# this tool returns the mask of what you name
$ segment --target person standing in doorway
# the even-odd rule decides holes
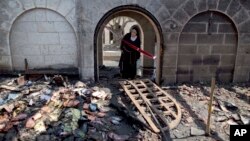
[[[120,72],[122,76],[122,78],[130,79],[134,79],[136,75],[137,69],[136,64],[137,61],[140,57],[140,52],[137,51],[129,46],[129,44],[131,44],[139,48],[140,48],[141,43],[139,35],[139,31],[138,28],[135,27],[131,29],[130,33],[127,33],[123,38],[121,42],[121,46],[120,47],[121,51],[121,55],[119,63]]]

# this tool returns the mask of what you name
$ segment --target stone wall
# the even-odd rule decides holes
[[[179,74],[183,74],[181,68],[187,69],[183,64],[186,65],[182,60],[187,60],[182,58],[188,54],[202,56],[194,60],[195,65],[189,65],[188,70],[188,81],[208,81],[213,73],[219,79],[228,82],[232,80],[235,82],[244,82],[249,81],[250,65],[249,66],[250,38],[250,1],[242,0],[104,0],[97,0],[93,1],[87,0],[1,0],[0,5],[0,63],[1,71],[9,71],[13,70],[13,66],[10,41],[10,33],[15,20],[21,15],[31,9],[42,8],[52,10],[59,14],[71,25],[76,36],[78,59],[79,72],[83,78],[94,78],[95,72],[95,48],[94,39],[97,25],[102,18],[112,9],[122,6],[124,8],[132,6],[138,7],[141,11],[145,11],[151,14],[151,18],[156,20],[159,25],[157,25],[160,33],[162,46],[162,54],[157,54],[158,56],[162,55],[161,77],[165,83],[174,83],[180,80]],[[199,21],[195,23],[196,16],[202,15],[208,10],[224,17],[224,21],[220,24],[216,24],[216,28],[210,28],[212,35],[206,35],[208,23],[206,23],[206,26]],[[197,70],[193,67],[201,67],[199,74],[203,73],[204,68],[211,68],[211,73],[208,75],[193,75],[191,79],[192,70]],[[184,41],[191,42],[189,47],[183,47]],[[187,35],[183,41],[185,34],[195,34],[195,38]],[[194,61],[189,58],[188,64]],[[226,68],[227,65],[228,69],[220,69],[221,67]],[[214,35],[212,30],[216,30]],[[194,26],[198,28],[191,28]],[[228,30],[231,30],[229,34]]]
[[[77,28],[75,13],[76,4],[74,0],[70,1],[66,0],[2,0],[0,3],[0,63],[1,72],[8,72],[18,70],[24,70],[24,59],[27,58],[30,68],[53,68],[60,69],[58,68],[78,67],[77,59],[78,59],[77,49],[78,41],[76,34]]]
[[[190,82],[209,81],[214,75],[218,81],[225,82],[231,82],[233,79],[233,75],[236,58],[237,46],[237,41],[238,37],[236,28],[234,27],[234,23],[228,18],[224,15],[220,13],[216,12],[203,12],[193,17],[184,27],[180,36],[179,43],[179,47],[177,73],[177,82]]]
[[[30,69],[39,68],[58,68],[56,69],[65,68],[71,68],[77,67],[77,47],[76,36],[71,26],[62,16],[55,12],[51,10],[45,9],[36,9],[26,12],[17,18],[14,23],[11,30],[10,37],[10,45],[13,68],[15,70],[24,70],[24,59],[26,58],[28,62]]]
[[[240,50],[247,50],[250,46],[245,42],[250,40],[248,35],[250,32],[246,26],[249,22],[249,2],[241,0],[223,0],[197,1],[189,0],[184,2],[178,1],[173,1],[171,2],[167,0],[165,4],[175,8],[177,10],[173,10],[170,19],[165,21],[162,26],[165,31],[164,35],[165,39],[164,41],[165,45],[164,56],[163,77],[166,81],[168,83],[187,81],[210,81],[212,76],[216,76],[218,80],[229,82],[244,82],[249,81],[249,68],[246,64],[247,56],[246,52],[244,53]],[[202,32],[206,32],[203,24],[197,23],[196,28],[192,28],[195,18],[200,15],[208,10],[213,11],[225,19],[220,24],[216,24],[217,21],[214,21],[216,25],[211,27],[211,35],[198,35],[185,36],[186,32],[190,33],[194,32],[202,34]],[[184,43],[191,44],[191,45],[185,48]],[[203,15],[204,19],[207,16]],[[219,45],[217,48],[215,44]],[[190,58],[186,56],[189,54]],[[174,62],[169,60],[176,60]]]

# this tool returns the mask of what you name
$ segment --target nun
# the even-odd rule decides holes
[[[120,59],[119,64],[120,71],[122,78],[129,79],[134,79],[136,75],[137,69],[136,63],[137,61],[140,57],[140,52],[130,47],[130,44],[137,47],[138,48],[140,48],[141,44],[140,38],[139,36],[139,32],[138,28],[135,27],[131,29],[130,33],[127,33],[123,38],[121,42],[121,46],[120,47],[121,51],[121,55]]]

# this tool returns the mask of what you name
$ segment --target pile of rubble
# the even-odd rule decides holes
[[[128,135],[116,134],[117,127],[125,120],[109,107],[111,95],[108,91],[105,91],[98,87],[89,87],[90,84],[86,84],[80,81],[77,82],[72,85],[67,78],[59,75],[49,77],[45,76],[36,80],[31,79],[27,80],[22,76],[16,79],[8,79],[0,84],[0,140],[11,140],[15,139],[24,140],[81,140],[85,139],[103,141],[110,139],[119,141],[126,140],[130,138],[135,139],[132,134],[132,133]]]
[[[17,78],[0,79],[0,141],[9,140],[18,140],[25,141],[36,140],[40,141],[59,140],[76,140],[105,141],[109,140],[120,141],[130,140],[157,141],[162,140],[160,134],[153,133],[146,121],[133,104],[128,96],[123,94],[120,90],[119,78],[112,77],[110,71],[107,71],[107,77],[100,80],[101,84],[95,84],[89,81],[83,82],[76,80],[69,80],[65,77],[60,75],[49,76],[30,77],[26,79],[24,76]],[[210,97],[210,87],[203,84],[195,85],[180,85],[164,87],[165,91],[175,98],[181,109],[181,121],[175,129],[165,133],[172,140],[229,140],[229,129],[230,125],[245,125],[250,124],[250,89],[249,85],[244,86],[230,85],[217,85],[215,91],[211,121],[211,138],[204,136],[208,113],[208,105]]]
[[[218,85],[215,90],[214,94],[214,99],[212,109],[212,119],[211,124],[212,136],[214,140],[229,140],[230,125],[250,125],[250,103],[248,95],[250,94],[250,90],[248,86],[228,85]],[[200,136],[205,135],[205,127],[207,122],[208,112],[208,106],[210,95],[211,87],[199,84],[195,85],[183,85],[167,87],[164,87],[164,89],[175,97],[181,106],[182,112],[182,120],[178,127],[175,130],[171,131],[171,138],[182,139],[202,139],[195,136]]]

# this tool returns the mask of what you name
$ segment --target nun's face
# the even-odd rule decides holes
[[[131,36],[133,37],[137,36],[137,31],[134,29],[132,29],[131,32]]]

